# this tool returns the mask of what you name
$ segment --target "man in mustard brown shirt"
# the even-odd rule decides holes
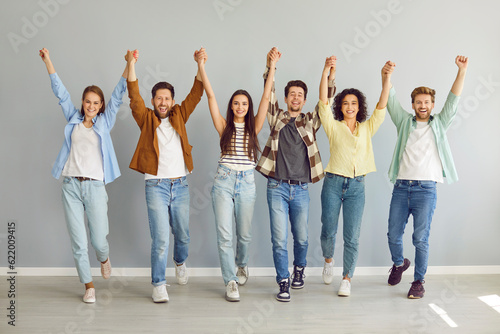
[[[185,262],[188,255],[189,235],[189,191],[186,177],[193,169],[193,162],[191,154],[192,147],[188,141],[185,124],[201,99],[203,92],[203,83],[198,72],[192,88],[185,100],[180,105],[175,103],[173,86],[166,82],[158,82],[152,89],[152,96],[151,103],[154,109],[147,108],[140,94],[135,69],[137,51],[127,53],[127,61],[129,65],[129,75],[127,84],[133,117],[142,131],[136,149],[129,167],[145,175],[145,188],[150,230],[152,240],[151,251],[151,264],[153,291],[152,298],[155,303],[167,302],[169,298],[166,288],[165,274],[168,255],[169,237],[169,225],[174,236],[174,250],[173,259],[176,265],[176,277],[179,284],[186,284],[188,280]]]

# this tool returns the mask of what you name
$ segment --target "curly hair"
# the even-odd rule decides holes
[[[343,90],[343,91],[335,96],[333,106],[333,112],[335,120],[341,121],[345,118],[341,110],[343,101],[346,95],[355,95],[358,100],[359,110],[356,116],[356,120],[361,123],[367,119],[368,112],[367,111],[366,97],[362,92],[356,89],[352,88],[348,88]]]

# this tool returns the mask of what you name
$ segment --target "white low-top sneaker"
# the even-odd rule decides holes
[[[246,267],[238,267],[236,275],[238,279],[238,283],[239,285],[243,285],[247,282],[249,274],[248,267],[249,266],[244,266]]]
[[[238,288],[238,284],[234,280],[230,280],[232,281],[229,281],[226,287],[226,291],[225,296],[226,300],[232,302],[236,302],[240,301],[240,297]]]
[[[322,274],[322,277],[325,284],[331,284],[333,280],[333,274],[334,262],[332,259],[332,262],[328,263],[329,262],[324,262],[324,266]]]
[[[166,284],[162,284],[164,285],[156,286],[154,287],[153,291],[152,298],[155,303],[162,303],[167,302],[169,301],[169,297],[166,288]]]
[[[188,283],[188,277],[187,268],[185,263],[181,264],[183,265],[176,265],[175,268],[175,272],[178,283],[178,284],[183,285],[184,285]]]
[[[341,296],[346,297],[350,296],[351,290],[351,283],[349,280],[345,279],[343,279],[340,285],[339,291],[338,292],[338,296]]]
[[[96,300],[95,295],[95,288],[88,288],[87,290],[86,288],[85,296],[84,294],[83,301],[86,303],[95,303]]]
[[[103,264],[101,261],[101,274],[104,279],[109,279],[111,274],[112,268],[111,269],[110,259],[108,258]]]

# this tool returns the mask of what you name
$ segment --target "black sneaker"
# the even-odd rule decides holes
[[[289,302],[290,300],[289,285],[290,287],[290,279],[288,278],[282,280],[278,283],[280,291],[279,292],[276,296],[276,298],[278,301],[285,302]]]
[[[291,285],[292,289],[301,289],[303,288],[305,283],[304,284],[305,273],[304,275],[305,267],[303,267],[295,265],[294,268],[292,284]]]
[[[406,258],[405,257],[403,264],[403,265],[398,267],[393,264],[392,268],[390,270],[390,274],[388,280],[388,284],[392,286],[397,284],[400,283],[402,276],[403,272],[407,270],[409,268],[411,261]]]
[[[425,292],[425,290],[422,284],[426,282],[424,281],[417,280],[411,283],[412,285],[408,293],[408,298],[411,299],[419,299],[423,297]]]

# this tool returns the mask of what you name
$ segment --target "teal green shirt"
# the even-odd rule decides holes
[[[439,155],[443,168],[443,176],[446,177],[448,183],[452,183],[458,180],[458,176],[455,167],[453,159],[446,135],[446,132],[451,125],[457,113],[459,97],[454,94],[450,91],[444,106],[440,113],[430,117],[429,124],[433,130]],[[397,141],[388,175],[391,182],[395,183],[399,170],[400,164],[406,145],[409,135],[416,127],[416,117],[403,109],[396,97],[395,89],[391,87],[387,108],[389,114],[397,129]]]

